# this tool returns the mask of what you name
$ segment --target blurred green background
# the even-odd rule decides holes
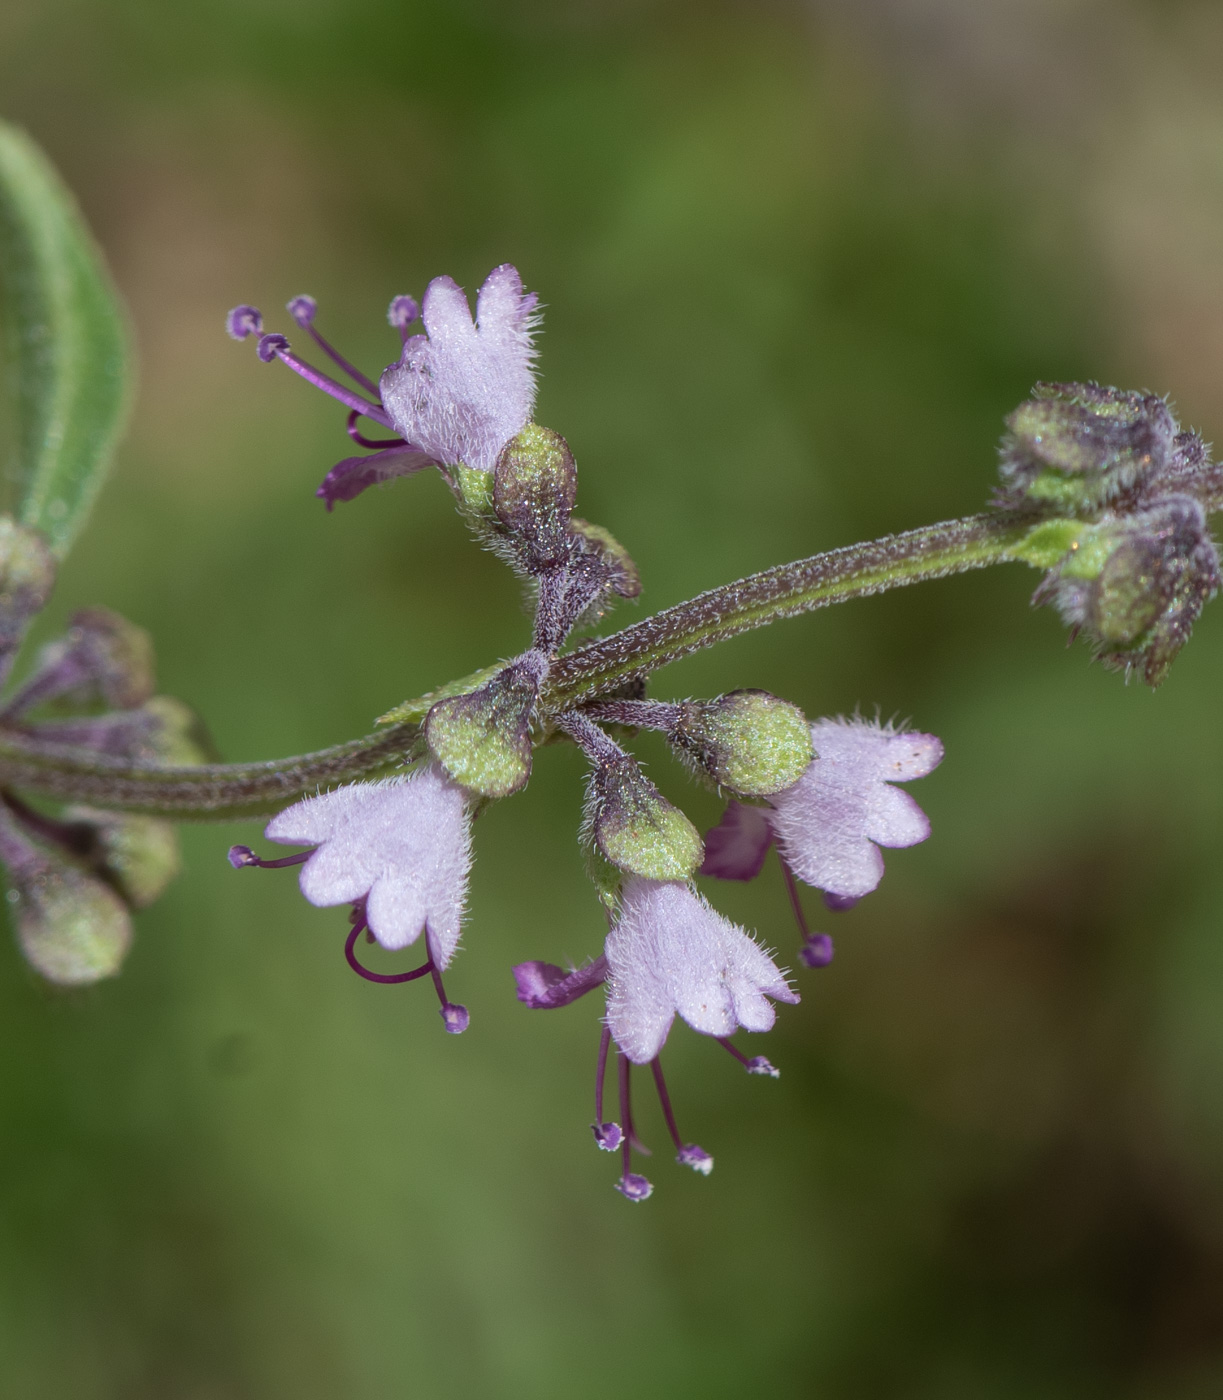
[[[778,625],[663,671],[658,696],[764,685],[821,714],[881,709],[943,736],[947,761],[914,791],[935,824],[928,845],[890,855],[883,888],[848,915],[812,914],[839,950],[765,1046],[783,1078],[749,1080],[711,1043],[679,1029],[666,1054],[682,1130],[718,1157],[709,1181],[671,1165],[656,1110],[644,1111],[655,1198],[629,1207],[587,1132],[598,1006],[529,1014],[514,1001],[509,965],[522,958],[578,959],[598,949],[601,924],[575,841],[581,764],[559,748],[541,755],[530,790],[481,818],[466,948],[447,980],[473,1017],[463,1038],[445,1037],[427,990],[363,985],[342,964],[343,913],[306,907],[291,876],[230,871],[225,846],[258,835],[254,825],[187,829],[185,874],[150,913],[122,978],[78,996],[48,994],[6,944],[0,966],[0,1393],[30,1400],[278,1400],[488,1397],[1183,1398],[1223,1394],[1223,608],[1215,605],[1158,695],[1103,672],[1027,599],[1037,577],[1018,568],[941,582]],[[1167,392],[1208,439],[1223,431],[1223,10],[1190,0],[810,0],[673,0],[8,0],[0,11],[0,109],[42,141],[80,197],[131,308],[143,363],[139,408],[101,506],[63,574],[46,628],[90,602],[113,606],[156,634],[163,689],[200,707],[227,758],[277,757],[353,737],[393,703],[523,646],[528,624],[503,566],[472,548],[436,476],[372,493],[328,516],[311,491],[346,446],[339,412],[222,332],[229,305],[317,295],[323,331],[375,370],[396,352],[385,303],[446,271],[469,287],[509,259],[546,301],[539,419],[567,434],[583,470],[580,506],[632,549],[647,585],[640,614],[753,568],[979,508],[990,492],[1000,420],[1037,378],[1084,377]],[[790,961],[797,941],[775,865],[756,884],[710,892]],[[654,778],[706,824],[718,808],[645,743]]]

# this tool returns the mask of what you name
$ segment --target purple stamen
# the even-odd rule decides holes
[[[627,1199],[637,1202],[647,1199],[653,1188],[646,1177],[631,1172],[631,1152],[636,1141],[632,1122],[630,1092],[630,1062],[622,1052],[617,1053],[619,1094],[621,1114],[625,1129],[621,1147],[622,1153],[622,1176],[616,1187]]]
[[[415,299],[407,295],[400,295],[393,298],[388,308],[387,318],[390,325],[398,330],[405,345],[408,338],[408,327],[419,317],[419,306]]]
[[[740,1050],[727,1039],[718,1037],[718,1043],[724,1047],[734,1058],[740,1062],[749,1074],[760,1075],[775,1078],[780,1078],[780,1071],[776,1069],[766,1057],[762,1056],[749,1057]]]
[[[286,308],[298,326],[308,332],[324,353],[358,384],[376,397],[380,397],[377,386],[337,351],[317,330],[314,325],[317,308],[316,300],[307,294],[291,299]]]
[[[368,928],[363,910],[359,907],[354,912],[353,926],[348,936],[345,947],[345,957],[350,967],[360,976],[366,980],[380,984],[396,984],[415,980],[429,973],[435,973],[432,958],[420,967],[404,973],[396,974],[378,974],[364,967],[357,958],[355,949],[360,934]]]
[[[830,965],[834,955],[834,946],[831,936],[821,933],[816,933],[808,936],[798,954],[800,960],[809,968],[817,969]]]
[[[353,409],[348,416],[346,431],[353,441],[364,447],[374,449],[403,445],[407,445],[406,440],[401,437],[395,437],[387,439],[368,439],[357,430],[356,425],[360,417],[364,416],[360,411]]]
[[[262,317],[258,309],[252,306],[243,304],[235,307],[227,314],[226,323],[227,333],[236,340],[243,340],[254,334],[259,334],[262,329]]]
[[[591,1125],[596,1143],[602,1150],[615,1151],[625,1138],[618,1123],[603,1120],[603,1102],[606,1066],[611,1039],[610,1030],[605,1025],[602,1029],[596,1072],[595,1099],[595,1122]]]
[[[677,1151],[677,1162],[691,1167],[703,1175],[707,1175],[712,1171],[714,1163],[713,1157],[697,1144],[684,1144],[679,1134],[663,1073],[660,1058],[656,1056],[650,1063],[667,1127]]]
[[[568,1005],[602,984],[607,978],[607,961],[605,956],[601,956],[579,968],[568,972],[558,966],[542,961],[534,961],[516,965],[512,969],[517,986],[517,999],[532,1009],[553,1009]]]
[[[460,1034],[468,1028],[470,1019],[467,1007],[450,1003],[446,995],[440,972],[433,963],[432,957],[428,966],[438,996],[441,1003],[440,1012],[447,1033]]]
[[[243,845],[234,845],[228,850],[227,857],[234,870],[250,866],[269,869],[283,868],[302,864],[313,854],[317,847],[313,847],[306,851],[285,857],[268,860],[258,857],[251,848]]]
[[[313,385],[350,408],[386,427],[392,426],[389,418],[379,403],[372,403],[301,359],[291,351],[288,339],[281,333],[267,333],[260,337],[257,349],[258,358],[266,363],[277,358]]]
[[[803,909],[796,879],[789,865],[779,851],[779,860],[791,906],[803,941],[798,954],[799,960],[808,967],[815,969],[827,966],[833,959],[833,941],[828,934],[810,932]],[[827,902],[829,897],[826,893],[824,897]]]

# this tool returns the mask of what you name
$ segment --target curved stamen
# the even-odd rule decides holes
[[[363,966],[357,958],[355,950],[358,938],[367,928],[367,921],[362,913],[356,919],[346,941],[345,956],[350,967],[360,976],[369,981],[380,984],[397,984],[418,979],[429,973],[434,973],[434,965],[431,957],[423,966],[404,973],[396,974],[378,974]]]
[[[251,848],[244,845],[233,845],[226,855],[232,867],[238,869],[250,866],[269,869],[284,868],[302,864],[313,854],[317,847],[312,847],[308,850],[300,853],[270,860],[258,857]]]
[[[265,363],[277,358],[313,385],[350,408],[388,428],[393,426],[381,405],[369,401],[303,360],[291,351],[289,340],[281,333],[268,333],[261,336],[257,348],[258,357]]]
[[[346,431],[352,440],[361,446],[373,449],[402,445],[407,445],[406,439],[399,437],[395,437],[387,439],[368,439],[357,430],[356,425],[361,416],[366,416],[359,410],[353,409],[348,416]]]

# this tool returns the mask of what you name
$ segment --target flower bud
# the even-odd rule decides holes
[[[39,534],[17,524],[10,516],[0,514],[0,664],[4,669],[19,645],[30,621],[44,606],[51,592],[56,577],[56,561],[48,546]]]
[[[129,709],[140,705],[152,695],[154,684],[154,652],[148,632],[109,610],[101,607],[77,611],[66,636],[41,648],[33,674],[24,682],[8,707],[10,713],[22,713],[54,699],[78,709],[100,704],[109,709]]]
[[[81,826],[89,842],[84,854],[91,868],[113,886],[131,908],[145,908],[156,900],[180,870],[180,855],[176,830],[172,823],[150,817],[101,811],[85,807],[69,807],[62,814],[63,821]]]
[[[430,750],[452,779],[475,793],[492,798],[507,796],[523,787],[530,777],[532,758],[531,721],[540,683],[546,671],[546,658],[532,650],[505,667],[485,685],[467,694],[441,700],[430,709],[423,730]]]
[[[677,706],[678,716],[669,738],[676,749],[710,776],[720,786],[742,797],[769,796],[792,786],[801,778],[814,756],[809,724],[799,708],[762,690],[741,690],[704,702],[687,702]]]
[[[1019,406],[1006,420],[1010,433],[1003,443],[1000,473],[1003,485],[1001,504],[1014,507],[1027,506],[1067,515],[1089,516],[1135,487],[1144,479],[1166,470],[1178,429],[1165,401],[1155,396],[1078,383],[1042,383],[1035,386],[1034,397]]]
[[[1189,497],[1171,496],[1149,510],[1106,520],[1085,529],[1060,564],[1050,571],[1032,599],[1037,604],[1052,602],[1068,625],[1083,630],[1094,643],[1098,659],[1111,668],[1140,671],[1144,680],[1153,687],[1163,680],[1204,605],[1220,586],[1219,560],[1201,505]]]
[[[590,827],[598,852],[621,871],[660,881],[686,880],[702,863],[704,851],[700,835],[683,813],[666,801],[629,755],[623,754],[593,770],[589,787]]]
[[[8,900],[14,915],[18,942],[27,961],[46,979],[60,986],[82,986],[116,974],[130,946],[132,935],[130,916],[120,897],[104,882],[86,873],[66,858],[37,846],[19,831],[7,811],[0,818],[0,853],[7,867],[9,880]]]
[[[496,517],[517,543],[525,565],[532,573],[561,564],[567,559],[571,548],[568,524],[578,488],[575,461],[565,440],[555,433],[532,422],[505,444],[498,457],[494,473],[493,500]]]

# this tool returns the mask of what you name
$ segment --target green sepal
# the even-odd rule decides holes
[[[488,683],[473,692],[438,701],[425,719],[424,737],[432,754],[455,781],[474,793],[491,798],[505,797],[522,788],[530,778],[532,755],[531,720],[538,692],[539,670],[520,660],[500,670]]]
[[[638,569],[630,554],[608,530],[573,515],[569,521],[570,530],[580,541],[584,552],[599,555],[608,571],[609,577],[608,588],[620,597],[630,599],[638,597],[642,587]]]
[[[131,916],[119,895],[104,882],[67,863],[49,857],[37,869],[11,874],[8,896],[15,920],[18,942],[27,961],[45,979],[59,986],[74,987],[87,985],[117,974],[130,947],[132,936]]]
[[[1008,548],[1005,557],[1027,563],[1037,569],[1048,569],[1059,563],[1077,544],[1085,529],[1084,521],[1072,518],[1055,518],[1042,521],[1031,529],[1019,543]]]
[[[767,797],[796,784],[814,758],[809,723],[798,707],[762,690],[740,690],[707,702],[688,702],[680,705],[678,722],[669,737],[674,746],[721,787],[742,797]]]
[[[494,471],[493,504],[499,522],[519,553],[523,565],[534,575],[545,569],[560,566],[570,554],[569,518],[577,493],[577,472],[572,453],[562,435],[531,422],[502,447]]]
[[[666,800],[643,774],[630,756],[624,755],[622,759],[597,768],[591,779],[593,841],[606,860],[624,872],[655,880],[685,880],[691,876],[704,860],[704,847],[699,833],[685,815]]]
[[[422,722],[433,707],[441,700],[467,694],[480,687],[500,673],[503,668],[502,662],[481,669],[465,677],[449,682],[423,696],[406,700],[379,717],[375,723],[382,724],[406,722]]]

